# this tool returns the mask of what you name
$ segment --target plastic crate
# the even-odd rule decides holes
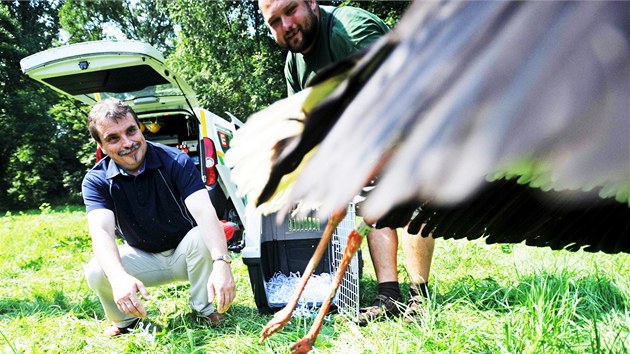
[[[275,223],[276,215],[262,216],[249,214],[248,219],[248,224],[245,230],[245,247],[241,252],[243,261],[247,266],[256,305],[259,312],[265,314],[275,312],[286,305],[286,301],[270,301],[268,283],[277,272],[289,276],[292,272],[302,274],[312,256],[327,222],[313,217],[309,217],[296,219],[288,218],[281,224]],[[354,226],[354,206],[352,205],[347,216],[337,229],[320,263],[315,269],[314,274],[319,275],[323,273],[334,273],[341,256],[341,252],[345,246],[345,237]],[[362,265],[360,254],[354,258],[335,299],[334,303],[339,308],[346,308],[345,314],[353,315],[355,306],[358,314],[358,284]],[[322,302],[312,303],[308,302],[307,306],[319,306]],[[338,303],[342,296],[344,303]]]
[[[337,306],[339,313],[348,317],[354,321],[358,321],[359,311],[359,282],[362,276],[363,263],[361,255],[361,250],[356,254],[352,259],[337,291],[334,303]],[[356,225],[356,214],[354,202],[348,206],[347,214],[337,227],[333,235],[329,248],[331,268],[336,270],[340,264],[342,256],[347,244],[347,238],[351,231],[355,229]]]

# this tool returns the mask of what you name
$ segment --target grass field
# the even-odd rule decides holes
[[[360,327],[336,316],[326,323],[316,344],[316,352],[327,353],[626,353],[630,351],[630,254],[615,255],[562,252],[527,247],[523,245],[488,245],[482,242],[451,241],[438,239],[431,276],[432,292],[425,314],[412,325],[396,319]],[[259,316],[255,306],[246,267],[236,253],[233,267],[237,285],[237,298],[228,313],[226,324],[218,329],[207,328],[189,314],[186,283],[150,289],[153,301],[147,304],[151,321],[167,329],[155,335],[139,331],[114,339],[105,338],[101,333],[107,325],[100,304],[85,282],[81,267],[92,255],[84,211],[81,207],[42,208],[36,211],[3,215],[0,219],[0,346],[5,353],[286,353],[291,343],[305,335],[311,323],[309,319],[297,319],[263,344],[258,344],[259,332],[271,316]],[[361,305],[368,305],[375,293],[376,283],[373,270],[364,247],[365,268],[361,286]],[[407,277],[400,257],[399,271],[403,288],[407,288]]]

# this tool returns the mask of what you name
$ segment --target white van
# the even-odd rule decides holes
[[[77,99],[89,105],[109,97],[117,98],[129,104],[138,115],[145,136],[147,140],[176,147],[188,153],[198,165],[210,196],[220,219],[237,223],[242,230],[246,222],[244,201],[236,195],[236,188],[230,181],[230,170],[224,163],[224,154],[229,148],[233,133],[244,123],[228,113],[229,121],[199,106],[194,93],[190,87],[166,67],[164,58],[160,52],[146,43],[135,41],[116,41],[106,40],[78,43],[54,48],[31,55],[21,60],[21,69],[25,74],[57,91]],[[237,251],[240,237],[236,236],[230,246]],[[97,159],[103,156],[98,148]]]

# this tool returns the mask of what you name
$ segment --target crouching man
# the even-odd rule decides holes
[[[202,181],[200,173],[188,155],[176,149],[146,141],[140,129],[139,120],[132,108],[118,100],[109,99],[96,104],[88,114],[88,130],[106,156],[83,177],[82,190],[95,257],[85,267],[87,282],[99,298],[108,320],[114,323],[104,331],[106,336],[114,336],[125,333],[148,314],[141,300],[150,300],[148,287],[180,281],[190,281],[190,304],[193,310],[211,324],[219,323],[235,298],[235,285],[231,269],[224,232]],[[117,246],[116,234],[124,238],[124,244]]]

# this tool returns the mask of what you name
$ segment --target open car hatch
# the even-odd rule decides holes
[[[115,97],[128,103],[139,115],[144,111],[159,111],[161,107],[175,108],[192,112],[192,107],[199,106],[192,90],[184,81],[174,76],[165,66],[165,60],[159,51],[145,43],[134,41],[95,41],[80,43],[54,48],[31,55],[20,61],[22,71],[30,77],[62,93],[73,97],[89,105],[108,97]]]

